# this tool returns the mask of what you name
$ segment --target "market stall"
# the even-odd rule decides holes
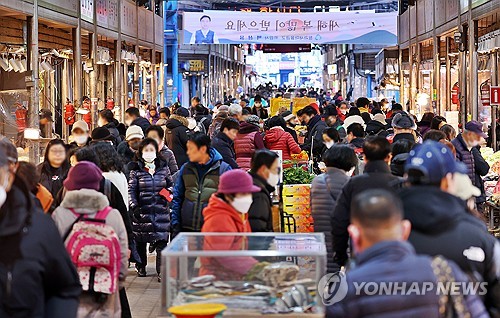
[[[162,315],[167,316],[171,307],[189,304],[221,304],[224,311],[223,317],[266,317],[266,315],[287,314],[294,317],[321,317],[324,312],[324,307],[316,291],[318,283],[326,272],[326,250],[323,234],[242,233],[180,233],[162,253]]]
[[[488,231],[500,239],[500,185],[499,181],[500,169],[500,151],[494,152],[492,148],[484,147],[481,150],[482,155],[491,167],[488,175],[483,178],[484,182],[485,192],[487,199],[485,206],[485,215],[487,218]]]

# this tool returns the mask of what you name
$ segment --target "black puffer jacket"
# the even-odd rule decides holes
[[[129,172],[128,164],[133,161],[134,161],[135,156],[135,152],[130,148],[127,141],[123,141],[118,145],[117,150],[118,153],[121,157],[123,163],[124,161],[123,172],[128,179],[129,175],[130,171]]]
[[[440,255],[455,262],[463,271],[474,276],[480,280],[488,282],[486,299],[485,304],[492,314],[500,306],[500,243],[486,231],[484,223],[466,212],[464,203],[458,198],[435,187],[415,186],[401,191],[400,196],[403,202],[405,217],[412,223],[412,230],[408,241],[413,245],[417,253],[431,255],[431,256]]]
[[[0,210],[0,317],[76,317],[81,289],[78,275],[61,239],[60,235],[53,221],[34,206],[22,181],[16,179],[14,185],[8,194],[7,200]],[[11,275],[10,284],[8,279],[9,267]],[[22,233],[25,226],[27,231]]]
[[[70,167],[68,163],[66,163],[62,166],[58,168],[52,167],[49,162],[42,162],[37,168],[40,178],[39,182],[46,188],[47,188],[52,195],[53,198],[55,198],[60,190],[63,188],[63,182],[66,178]]]
[[[227,163],[234,169],[239,169],[238,165],[236,161],[236,156],[234,148],[234,142],[223,132],[219,132],[212,138],[211,145],[214,148],[222,155],[223,161]]]
[[[253,184],[258,187],[261,188],[261,192],[256,192],[252,194],[253,201],[248,213],[250,226],[251,226],[252,232],[273,232],[272,204],[270,193],[274,192],[275,188],[269,185],[263,178],[256,174],[250,173],[253,179]]]
[[[108,129],[114,140],[113,139],[113,144],[114,144],[116,148],[120,143],[122,140],[119,133],[118,129],[116,128],[116,124],[113,122],[111,122],[103,126],[104,127]]]
[[[146,135],[146,131],[151,125],[151,124],[147,119],[142,117],[139,117],[132,121],[132,122],[130,126],[134,126],[135,125],[141,127],[141,128],[143,131],[144,135]]]
[[[159,193],[164,189],[171,189],[173,184],[170,171],[165,161],[156,159],[155,161],[156,167],[153,176],[146,170],[143,162],[130,163],[129,192],[130,208],[132,219],[134,237],[137,242],[147,242],[151,243],[160,240],[168,240],[168,235],[170,227],[169,202]]]
[[[409,156],[409,153],[401,153],[392,158],[392,159],[390,167],[391,169],[391,173],[396,176],[403,177],[404,173],[404,166]]]
[[[345,185],[339,198],[332,217],[332,238],[335,263],[342,266],[347,260],[347,251],[349,236],[347,229],[350,222],[350,211],[352,200],[355,196],[367,190],[374,189],[384,189],[394,192],[400,185],[401,179],[391,174],[388,164],[383,161],[375,161],[371,162],[367,162],[364,168],[364,173],[354,177]]]
[[[173,152],[179,168],[190,160],[187,155],[187,144],[189,132],[187,119],[184,117],[176,115],[172,115],[167,122],[166,126],[165,137],[165,142],[169,149],[171,149]]]
[[[331,167],[327,168],[327,172],[316,177],[312,182],[311,195],[312,214],[314,221],[314,232],[325,233],[325,240],[327,247],[328,257],[327,261],[328,267],[328,273],[332,273],[334,270],[333,259],[332,236],[332,227],[331,222],[334,208],[345,184],[349,181],[349,177],[347,176],[345,171],[336,168]]]

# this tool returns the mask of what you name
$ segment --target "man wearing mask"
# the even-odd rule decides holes
[[[127,177],[127,180],[129,174],[128,163],[132,162],[139,148],[141,142],[144,138],[144,134],[140,126],[130,126],[126,132],[126,136],[125,141],[121,142],[117,148],[117,152],[121,155],[124,163],[124,173]]]
[[[0,290],[2,290],[2,301],[0,301],[0,317],[10,317],[18,315],[25,317],[76,317],[81,289],[78,275],[55,226],[51,219],[35,206],[30,197],[29,190],[24,182],[13,174],[15,165],[11,165],[9,157],[0,146],[0,251]]]
[[[260,95],[256,95],[254,99],[254,102],[251,115],[252,114],[257,116],[261,119],[266,119],[269,117],[268,112],[265,108],[263,108],[262,98]]]
[[[314,156],[319,157],[323,149],[323,140],[322,138],[323,132],[327,127],[326,123],[322,121],[320,116],[315,108],[311,106],[306,106],[300,113],[300,118],[303,123],[307,125],[307,133],[304,142],[301,146],[302,150],[304,150],[308,152],[311,158]]]
[[[254,155],[252,159],[250,174],[253,179],[253,184],[258,187],[261,191],[253,193],[253,201],[249,211],[249,220],[252,232],[273,232],[272,203],[270,195],[275,189],[279,182],[279,156],[274,152],[267,150],[259,150]]]
[[[482,211],[482,207],[485,201],[486,201],[484,193],[484,184],[481,177],[486,175],[489,171],[490,167],[484,159],[479,151],[480,147],[481,138],[487,139],[489,137],[483,132],[481,123],[474,120],[467,123],[463,132],[450,142],[455,146],[457,160],[464,163],[467,168],[467,174],[471,180],[474,186],[478,187],[481,191],[482,195],[476,198],[476,203],[478,210]]]
[[[138,108],[134,107],[129,107],[125,112],[125,123],[128,127],[133,126],[138,126],[142,129],[143,133],[144,135],[151,124],[146,118],[140,116],[140,112]]]
[[[282,113],[281,114],[281,115],[284,119],[286,123],[286,127],[283,129],[287,132],[291,134],[294,140],[298,143],[298,138],[296,130],[294,129],[297,124],[296,116],[290,111],[287,110]]]
[[[344,140],[346,137],[346,131],[343,126],[343,122],[338,118],[338,112],[336,107],[331,105],[327,105],[324,109],[322,117],[323,117],[328,127],[332,127],[336,129],[339,133],[341,140]]]
[[[72,130],[72,134],[73,142],[69,144],[71,149],[77,148],[81,148],[89,145],[90,143],[89,132],[89,128],[86,122],[82,120],[77,120],[73,126]]]
[[[455,262],[459,267],[471,277],[475,277],[479,283],[487,282],[487,290],[484,300],[486,308],[491,312],[493,318],[499,312],[500,278],[500,244],[495,238],[487,232],[484,222],[467,212],[465,202],[457,196],[457,188],[463,188],[463,184],[457,184],[457,174],[464,174],[468,169],[461,163],[456,161],[451,150],[445,144],[430,140],[411,150],[405,165],[405,172],[410,186],[401,191],[399,195],[403,202],[405,218],[411,222],[412,226],[409,241],[413,246],[418,254],[426,254],[432,256],[440,255]],[[475,128],[468,125],[469,131]]]

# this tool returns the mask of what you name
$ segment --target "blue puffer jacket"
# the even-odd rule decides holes
[[[327,263],[328,267],[328,272],[333,272],[334,270],[332,238],[332,226],[331,222],[336,203],[342,192],[343,187],[349,180],[349,178],[344,171],[337,168],[328,167],[327,172],[318,176],[313,180],[311,190],[311,200],[312,214],[314,221],[314,232],[325,233],[325,239],[328,255]]]
[[[467,168],[467,174],[471,180],[474,185],[477,186],[475,178],[475,168],[474,157],[472,153],[468,148],[464,139],[461,133],[455,139],[450,142],[455,146],[457,159],[465,164]]]
[[[159,194],[162,189],[170,189],[173,185],[170,171],[165,161],[156,159],[156,172],[152,175],[144,169],[144,162],[130,163],[129,192],[130,210],[132,215],[134,236],[137,242],[154,242],[158,240],[167,240],[170,229],[170,218],[168,204],[167,200]]]
[[[221,154],[212,147],[209,153],[210,159],[206,164],[202,165],[192,162],[188,162],[181,167],[178,174],[173,193],[173,197],[171,213],[172,222],[171,223],[173,236],[182,231],[195,232],[200,232],[203,224],[202,210],[206,207],[212,194],[216,192],[219,184],[219,178],[223,173],[232,169],[227,163],[223,162]]]
[[[416,317],[437,318],[442,317],[439,313],[439,295],[436,291],[437,279],[431,266],[432,258],[426,256],[416,255],[415,251],[409,243],[397,241],[385,241],[372,246],[359,255],[357,259],[357,267],[347,273],[347,281],[348,287],[347,296],[339,302],[327,308],[327,318],[346,317],[354,318],[359,317],[383,318],[392,317]],[[465,296],[465,303],[471,317],[490,317],[478,295]],[[406,295],[400,290],[392,296],[380,291],[381,283],[385,283],[385,286],[398,283],[398,287],[406,285],[405,291],[409,295]],[[468,278],[453,262],[449,261],[449,265],[452,270],[456,282],[467,282]],[[415,282],[418,286],[418,290],[422,291],[425,282],[432,282],[434,286],[432,290],[418,293],[410,288]],[[378,291],[372,295],[374,289],[372,282],[378,285]],[[391,290],[397,290],[394,286]],[[358,288],[360,293],[356,294]],[[371,293],[367,295],[366,291]]]

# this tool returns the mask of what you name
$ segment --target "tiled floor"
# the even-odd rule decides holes
[[[147,277],[138,277],[133,266],[130,267],[126,282],[126,289],[132,313],[132,318],[141,318],[158,317],[159,315],[161,290],[160,285],[157,280],[155,265],[155,255],[150,255],[148,259]]]

